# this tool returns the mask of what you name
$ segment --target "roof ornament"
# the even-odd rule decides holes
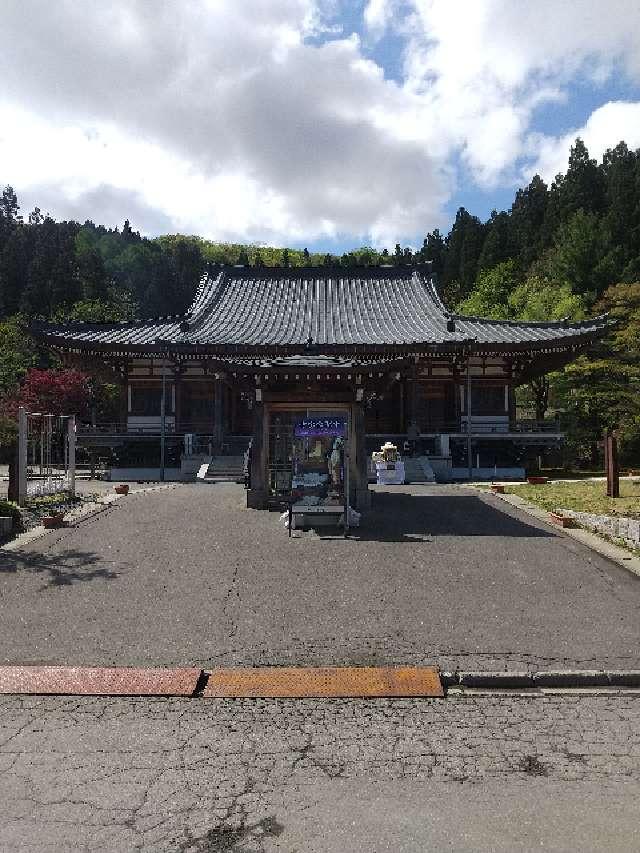
[[[449,317],[447,320],[446,328],[448,332],[455,332],[455,320],[453,317]]]
[[[310,334],[309,336],[306,343],[306,349],[311,349],[314,343],[313,337]]]
[[[185,319],[181,321],[180,326],[180,332],[185,333],[189,331],[190,329],[190,324],[188,320]]]

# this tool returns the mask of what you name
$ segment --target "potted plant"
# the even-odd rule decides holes
[[[563,528],[569,528],[574,527],[575,523],[573,518],[570,516],[564,515],[561,510],[554,510],[549,513],[551,521],[555,524]]]
[[[48,529],[56,528],[62,526],[64,522],[64,512],[59,510],[53,509],[46,515],[42,516],[41,520],[44,527]]]

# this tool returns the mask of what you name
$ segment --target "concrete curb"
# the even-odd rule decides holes
[[[625,687],[640,688],[640,670],[550,670],[534,672],[509,671],[499,672],[469,672],[461,671],[440,673],[441,682],[445,688],[454,687],[463,687],[493,689],[514,689],[547,687],[560,688],[615,687]]]
[[[580,542],[593,551],[610,560],[633,574],[640,577],[640,559],[627,549],[610,542],[593,532],[580,527],[570,528],[561,528],[550,521],[549,512],[529,503],[518,495],[502,494],[495,494],[494,497],[509,504],[548,525],[559,535],[567,536]],[[488,494],[483,490],[478,490],[483,494]]]

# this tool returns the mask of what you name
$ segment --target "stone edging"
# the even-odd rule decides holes
[[[599,687],[623,687],[640,688],[640,670],[550,670],[536,672],[508,671],[500,672],[480,671],[470,672],[460,671],[439,673],[443,687],[462,687],[494,689],[498,688],[509,689],[532,688],[576,688]]]

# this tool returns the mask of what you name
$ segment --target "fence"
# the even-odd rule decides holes
[[[76,445],[76,432],[75,415],[55,415],[48,413],[28,412],[24,407],[19,408],[18,478],[18,501],[21,506],[30,498],[64,492],[75,495]]]

